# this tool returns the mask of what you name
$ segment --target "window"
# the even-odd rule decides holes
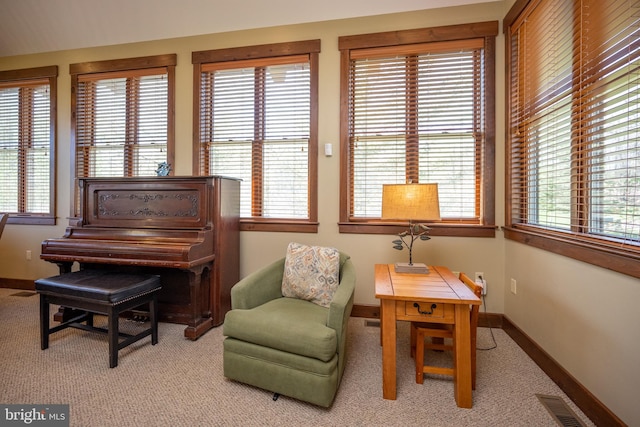
[[[198,52],[193,52],[193,63],[196,70],[194,96],[199,101],[194,113],[196,125],[194,151],[199,154],[194,170],[198,170],[201,175],[223,175],[242,179],[241,188],[241,230],[317,232],[317,92],[319,40],[298,42]]]
[[[637,42],[640,25],[640,3],[623,0],[540,0],[511,11],[505,20],[508,44],[508,131],[507,237],[591,263],[640,277],[640,171],[640,49]]]
[[[391,233],[401,226],[381,222],[382,185],[404,183],[438,183],[442,222],[435,224],[432,231],[434,235],[495,236],[494,203],[494,138],[495,39],[499,24],[494,22],[377,34],[340,37],[339,42],[342,57],[341,168],[341,208],[340,231],[350,233]]]
[[[72,77],[72,138],[75,151],[75,177],[121,177],[154,176],[160,162],[174,163],[174,94],[176,55],[160,56],[75,64],[69,66]]]
[[[13,223],[54,225],[55,221],[55,168],[56,82],[58,71],[57,66],[0,72],[0,168],[1,172],[0,177],[0,212],[11,213],[8,222]]]

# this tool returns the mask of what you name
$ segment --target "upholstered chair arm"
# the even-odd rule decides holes
[[[231,290],[231,301],[232,309],[250,309],[256,307],[276,298],[282,297],[282,291],[281,291],[285,257],[247,276],[234,285]]]
[[[349,258],[344,264],[341,271],[341,276],[340,283],[329,308],[327,325],[336,331],[339,345],[339,353],[343,353],[346,340],[345,335],[349,318],[351,314],[354,299],[354,295],[356,280],[355,267]]]

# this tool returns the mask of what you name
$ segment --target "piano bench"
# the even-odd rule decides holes
[[[110,368],[117,367],[119,350],[149,335],[154,346],[158,341],[158,312],[157,295],[161,287],[159,275],[130,274],[103,270],[82,270],[36,280],[35,287],[40,296],[40,326],[41,350],[48,348],[50,334],[69,327],[108,334]],[[150,318],[150,327],[135,335],[127,334],[119,331],[119,317],[122,312],[138,307],[144,304],[149,304]],[[50,303],[83,311],[82,313],[51,328],[49,327],[50,315]],[[108,329],[95,327],[93,321],[93,314],[102,314],[108,317]]]

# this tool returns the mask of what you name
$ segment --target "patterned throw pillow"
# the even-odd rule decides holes
[[[337,249],[328,247],[310,246],[293,242],[288,245],[285,261],[282,289],[283,296],[307,300],[324,307],[329,307],[339,283],[339,269],[340,255]]]

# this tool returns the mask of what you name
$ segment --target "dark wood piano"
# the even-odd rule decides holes
[[[197,177],[101,178],[83,178],[79,180],[80,194],[80,217],[68,227],[64,237],[43,240],[41,258],[58,265],[61,273],[72,271],[73,264],[77,262],[80,268],[109,269],[160,274],[163,288],[159,295],[159,320],[187,325],[184,335],[193,341],[213,327],[222,324],[225,314],[230,308],[230,289],[239,280],[239,222],[240,182],[236,179],[214,176]]]

